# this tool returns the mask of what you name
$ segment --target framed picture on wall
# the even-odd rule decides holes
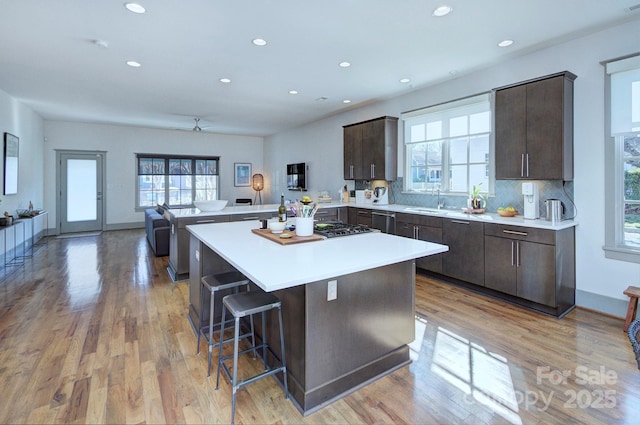
[[[234,163],[234,186],[251,186],[251,173],[252,171],[251,167],[251,163]]]
[[[19,138],[9,133],[4,133],[4,195],[17,194],[18,190],[18,176],[19,154]]]

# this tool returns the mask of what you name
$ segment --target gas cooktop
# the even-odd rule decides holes
[[[339,221],[334,221],[330,222],[325,222],[317,223],[314,228],[314,233],[325,237],[330,238],[354,235],[372,232],[377,230],[365,226],[349,224],[346,224]]]

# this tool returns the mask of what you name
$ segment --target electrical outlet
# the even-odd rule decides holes
[[[337,299],[337,280],[330,280],[332,281],[328,281],[327,292],[327,301],[331,301]]]

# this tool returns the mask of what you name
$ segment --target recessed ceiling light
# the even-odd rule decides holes
[[[225,83],[226,84],[231,83],[231,79],[227,78],[220,78],[219,80],[221,83]]]
[[[507,39],[506,40],[500,41],[497,45],[500,47],[506,47],[511,46],[514,42],[513,40]]]
[[[145,13],[146,9],[141,5],[137,3],[125,3],[125,5],[126,9],[134,13],[141,14]]]
[[[453,11],[452,7],[447,5],[442,5],[438,7],[433,11],[432,15],[436,17],[442,17],[447,15]]]
[[[319,102],[322,102],[328,100],[328,98],[323,96],[315,99],[315,100]]]
[[[398,81],[401,83],[409,83],[411,80],[408,78],[403,78]]]
[[[252,43],[257,46],[265,46],[267,43],[267,41],[263,39],[259,38],[256,38],[252,40]]]
[[[351,63],[346,61],[343,61],[339,63],[339,66],[343,68],[346,68],[351,66]]]
[[[289,92],[288,93],[292,95],[295,95],[299,93],[297,90],[289,90]]]
[[[135,67],[136,68],[141,66],[141,64],[140,63],[136,61],[130,60],[131,61],[127,61],[126,64],[131,67]]]
[[[344,104],[348,104],[352,102],[350,101],[352,100],[346,99],[342,101]]]

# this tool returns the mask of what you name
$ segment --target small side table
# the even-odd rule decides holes
[[[21,217],[18,221],[30,221],[31,231],[30,237],[31,243],[23,251],[23,257],[33,257],[34,252],[36,247],[44,246],[48,244],[48,211],[41,211],[39,214],[32,217]],[[36,227],[37,221],[42,221],[42,229]],[[24,242],[26,246],[27,241],[26,228],[24,230]],[[37,239],[35,238],[39,235],[42,235]],[[36,229],[39,232],[36,234]]]

